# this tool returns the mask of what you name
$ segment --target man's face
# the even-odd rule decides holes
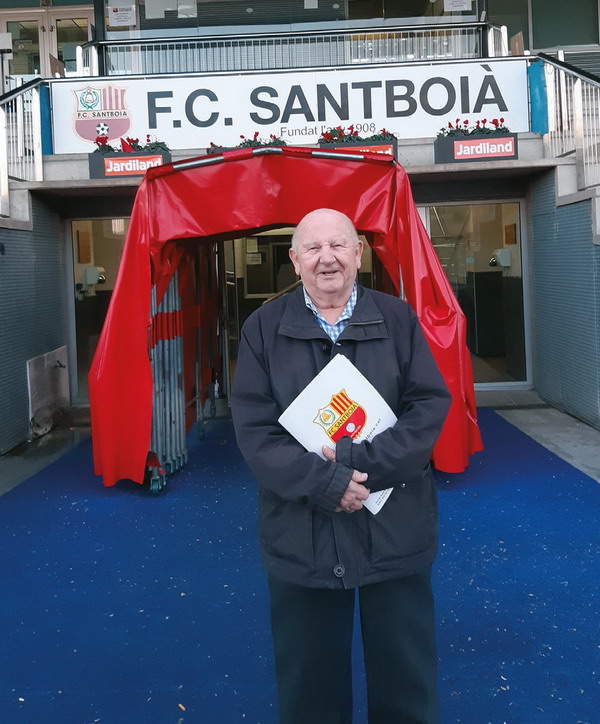
[[[345,304],[351,293],[361,261],[362,249],[362,242],[357,240],[348,220],[340,214],[327,210],[315,212],[302,221],[296,241],[296,249],[290,249],[290,257],[294,265],[296,274],[300,276],[306,290],[315,303],[326,303],[336,306]]]

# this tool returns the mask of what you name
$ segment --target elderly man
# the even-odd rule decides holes
[[[261,554],[268,574],[281,723],[286,724],[348,724],[353,720],[351,654],[355,599],[358,594],[368,694],[369,724],[433,723],[437,721],[434,619],[431,573],[437,542],[437,510],[435,489],[429,459],[449,406],[449,397],[416,317],[408,304],[394,297],[358,286],[356,282],[363,247],[349,218],[336,211],[321,208],[306,215],[295,229],[290,256],[303,285],[257,310],[244,324],[232,397],[233,416],[239,447],[258,481]],[[356,443],[342,436],[334,451],[324,448],[325,459],[304,449],[278,422],[278,417],[324,366],[337,354],[345,355],[375,387],[397,415],[398,422],[368,442]],[[362,506],[369,493],[392,487],[392,494],[376,516]]]

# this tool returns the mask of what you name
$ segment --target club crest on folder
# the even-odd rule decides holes
[[[319,409],[318,413],[313,422],[321,426],[332,441],[336,442],[345,435],[355,438],[361,433],[366,421],[366,413],[363,407],[348,397],[346,390],[342,389],[331,397],[330,402],[324,407]]]

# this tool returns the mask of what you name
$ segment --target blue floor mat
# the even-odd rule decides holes
[[[212,421],[203,441],[191,443],[190,462],[157,497],[136,484],[124,482],[106,489],[93,474],[89,440],[37,475],[0,498],[0,721],[4,724],[234,724],[275,724],[277,720],[266,588],[256,543],[255,484],[237,450],[229,421]],[[490,410],[481,410],[480,419],[486,450],[473,457],[469,469],[462,475],[438,474],[441,524],[440,555],[435,570],[439,642],[441,723],[494,724],[599,724],[599,714],[599,485],[531,440]],[[356,666],[356,724],[364,723],[364,675]]]

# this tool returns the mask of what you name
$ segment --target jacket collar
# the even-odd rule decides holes
[[[383,316],[376,303],[370,290],[359,285],[357,302],[350,321],[337,340],[362,340],[387,338],[388,335]],[[300,339],[329,339],[327,335],[320,327],[315,319],[312,311],[305,304],[302,285],[299,285],[290,295],[278,330],[279,334]]]

